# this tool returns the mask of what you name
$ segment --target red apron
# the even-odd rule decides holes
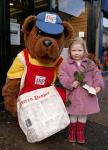
[[[24,86],[21,90],[20,93],[20,95],[24,93],[26,93],[30,91],[46,87],[51,86],[51,85],[53,82],[55,76],[56,70],[56,66],[61,63],[62,59],[61,61],[62,58],[60,59],[54,67],[53,67],[37,66],[30,63],[29,60],[28,52],[25,48],[24,50],[24,54],[25,60],[26,61],[27,71],[25,79]],[[56,86],[56,88],[61,96],[64,102],[65,100],[66,102],[66,93],[65,89],[63,89],[59,87]]]

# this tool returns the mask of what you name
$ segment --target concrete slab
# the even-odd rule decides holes
[[[108,127],[108,114],[105,114],[100,112],[100,113],[95,114],[89,117],[89,120],[92,122],[94,122]],[[107,107],[108,107],[108,106],[107,105]]]

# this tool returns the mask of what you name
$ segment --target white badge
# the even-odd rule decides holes
[[[55,25],[56,21],[56,15],[54,14],[49,14],[47,13],[45,17],[45,22],[54,23]]]
[[[40,85],[44,85],[45,83],[46,77],[42,76],[36,76],[35,79],[35,84]]]

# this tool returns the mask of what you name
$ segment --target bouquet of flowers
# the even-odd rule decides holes
[[[83,72],[79,71],[81,72],[76,71],[75,73],[74,71],[74,76],[75,80],[79,82],[82,87],[85,83],[84,80],[85,76]]]
[[[92,62],[90,59],[88,59],[87,64],[83,71],[75,71],[74,74],[75,81],[77,81],[81,84],[79,85],[82,86],[85,84],[84,78],[85,80],[85,73],[91,70],[90,65]]]

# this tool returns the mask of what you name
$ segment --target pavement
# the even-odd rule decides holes
[[[0,112],[0,150],[108,150],[108,77],[104,77],[105,84],[105,88],[103,91],[98,94],[101,111],[99,113],[92,115],[88,117],[87,124],[85,132],[86,136],[86,143],[84,144],[76,144],[78,143],[73,144],[68,142],[67,137],[67,128],[44,140],[40,142],[31,144],[27,142],[25,135],[24,135],[19,126],[17,120],[17,118],[13,118],[10,114],[5,111],[4,110]]]

